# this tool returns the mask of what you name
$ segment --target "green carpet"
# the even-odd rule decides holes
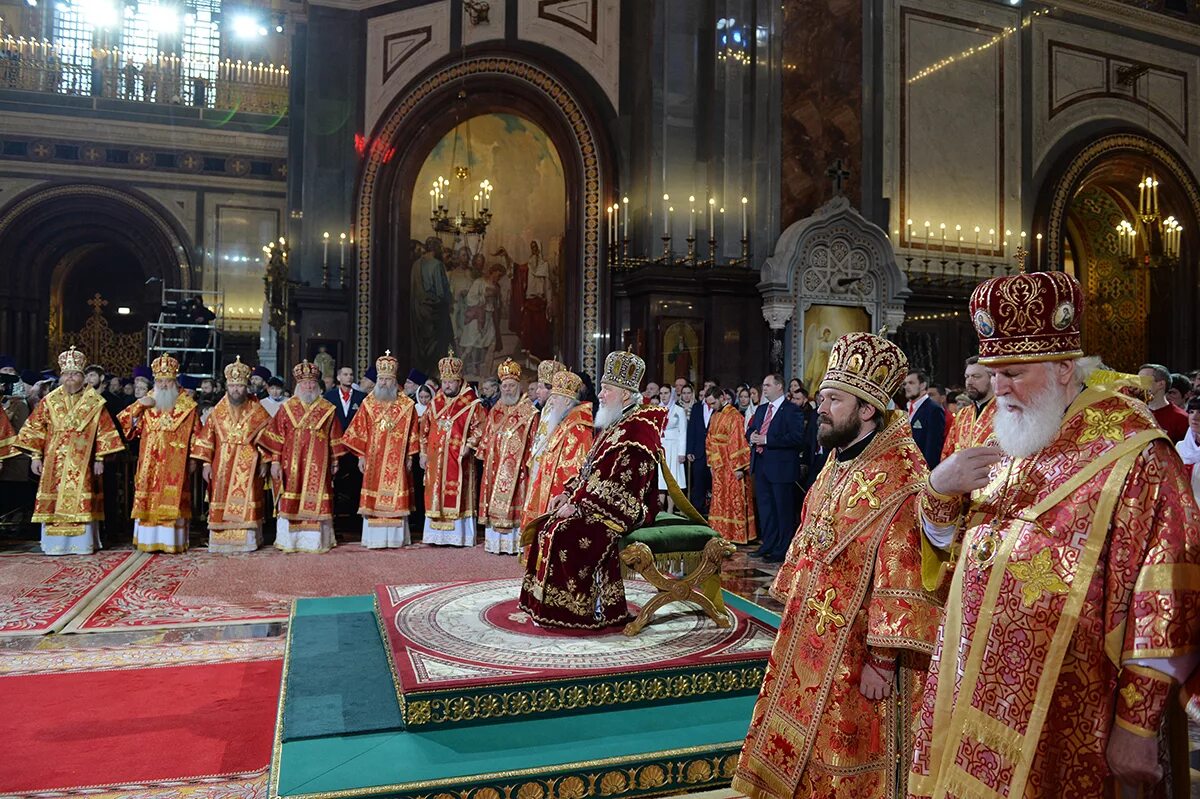
[[[393,730],[403,725],[385,650],[379,632],[371,596],[298,600],[291,625],[282,736],[284,741],[324,736]]]

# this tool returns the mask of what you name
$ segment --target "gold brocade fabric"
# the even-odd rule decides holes
[[[488,415],[476,454],[483,462],[483,474],[480,495],[480,522],[497,530],[510,530],[517,526],[524,508],[528,483],[527,464],[539,415],[528,398],[521,398],[515,405],[507,406],[501,401],[494,406]]]
[[[592,445],[594,433],[592,405],[585,402],[571,409],[550,434],[540,455],[536,452],[537,436],[535,424],[534,449],[531,453],[528,469],[531,476],[521,526],[546,513],[551,499],[564,492],[569,479],[578,474]]]
[[[131,517],[148,525],[174,525],[177,520],[191,518],[191,495],[187,469],[193,436],[200,426],[196,403],[185,393],[181,393],[170,411],[147,407],[136,402],[119,413],[118,419],[127,440],[139,439],[141,443],[134,483],[135,489]]]
[[[842,464],[833,453],[805,500],[801,522],[771,592],[786,604],[732,788],[755,799],[803,797],[893,797],[909,753],[910,720],[919,700],[922,671],[933,646],[939,608],[921,586],[917,495],[928,475],[925,461],[913,442],[906,415],[896,412],[860,455]],[[897,660],[897,679],[889,700],[870,701],[859,689],[868,654]]]
[[[950,592],[939,646],[934,655],[918,724],[909,790],[913,797],[1116,797],[1105,755],[1118,698],[1134,672],[1120,667],[1142,659],[1170,659],[1196,650],[1200,628],[1200,517],[1178,458],[1143,403],[1106,390],[1087,389],[1068,408],[1056,440],[1027,459],[1004,459],[993,469],[991,483],[974,494],[962,525],[962,547]],[[1158,720],[1137,713],[1155,728]]]
[[[209,484],[210,498],[208,526],[211,531],[234,530],[238,535],[263,520],[263,481],[260,475],[261,456],[257,444],[260,436],[272,422],[271,415],[255,400],[248,397],[240,407],[233,406],[224,396],[212,410],[193,441],[191,456],[212,466],[212,478]]]
[[[447,398],[441,391],[433,398],[421,420],[422,437],[419,451],[427,456],[424,484],[426,517],[434,524],[449,522],[475,515],[477,498],[475,462],[467,450],[476,448],[483,430],[486,412],[472,388],[464,386],[455,398]]]
[[[959,450],[972,447],[985,446],[993,436],[995,409],[995,401],[994,396],[977,414],[973,405],[958,411],[946,435],[941,455],[942,462]]]
[[[52,391],[38,403],[16,437],[15,447],[43,460],[43,473],[39,482],[32,521],[60,527],[61,535],[83,532],[83,524],[103,518],[103,500],[100,481],[93,473],[93,461],[122,450],[124,446],[112,418],[106,411],[103,397],[88,386],[75,395],[69,395],[61,387]]]
[[[737,543],[746,544],[757,536],[751,481],[748,477],[750,458],[750,448],[744,432],[744,419],[734,406],[729,405],[711,417],[705,444],[707,461],[712,473],[712,495],[707,523],[725,539]],[[744,476],[739,480],[734,473],[740,469]]]
[[[341,440],[349,451],[366,460],[359,511],[365,517],[399,518],[411,514],[414,505],[412,470],[412,457],[420,452],[418,420],[415,403],[402,393],[395,401],[384,403],[377,400],[373,394],[368,394]]]
[[[0,412],[0,461],[19,454],[19,450],[14,446],[16,439],[16,435],[13,426],[6,413]]]
[[[281,463],[283,484],[273,486],[277,502],[277,514],[293,523],[314,524],[332,519],[332,462],[347,452],[341,441],[342,431],[332,404],[320,396],[307,407],[299,398],[293,396],[283,403],[265,431],[259,436],[258,445],[266,461]]]

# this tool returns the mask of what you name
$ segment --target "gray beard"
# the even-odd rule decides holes
[[[378,402],[394,402],[398,397],[399,389],[394,387],[389,389],[385,389],[376,385],[372,392]]]
[[[320,394],[319,389],[318,391],[306,392],[297,390],[295,396],[299,398],[304,405],[311,405],[317,399]]]
[[[179,397],[179,391],[176,387],[175,389],[160,389],[154,391],[155,406],[158,410],[167,411],[173,410]]]
[[[514,406],[519,402],[519,397],[506,397],[501,395],[500,399],[500,403],[506,406]]]
[[[625,409],[619,406],[610,406],[602,404],[596,413],[594,423],[595,428],[601,430],[606,429],[621,418]]]

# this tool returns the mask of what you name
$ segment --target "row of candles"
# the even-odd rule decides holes
[[[948,239],[948,229],[946,223],[940,223],[935,230],[931,222],[926,220],[923,225],[923,235],[914,235],[914,219],[906,219],[908,249],[920,247],[928,251],[940,250],[943,254],[953,251],[961,255],[969,251],[976,259],[981,255],[995,255],[997,232],[994,228],[989,228],[984,239],[982,228],[977,225],[973,227],[974,240],[964,237],[963,225],[957,224],[953,226],[952,235]],[[1000,245],[1000,257],[1007,257],[1010,251],[1010,240],[1014,240],[1018,250],[1026,250],[1027,236],[1026,231],[1020,231],[1016,237],[1011,230],[1005,230]],[[1036,263],[1041,263],[1043,236],[1039,232],[1035,237],[1036,245]],[[897,239],[895,246],[899,249],[902,245],[899,239],[901,231],[897,230],[893,232]]]
[[[606,208],[607,216],[607,240],[610,246],[614,246],[621,240],[629,240],[629,198],[625,195],[619,203],[615,202]],[[675,208],[671,203],[669,194],[663,194],[663,239],[671,239]],[[725,215],[725,207],[718,208],[715,198],[709,197],[707,201],[708,232],[711,242],[716,240],[716,214]],[[687,198],[689,203],[688,222],[688,240],[696,240],[697,198],[692,195]],[[748,239],[748,221],[749,199],[744,196],[740,199],[741,209],[741,237],[743,241]]]
[[[345,232],[338,234],[339,262],[339,283],[341,288],[345,288],[346,278],[346,247],[348,242],[353,247],[353,239]],[[331,234],[327,231],[322,234],[323,257],[322,270],[322,287],[327,288],[329,284],[329,249]]]
[[[472,198],[472,217],[478,217],[481,212],[491,211],[491,196],[495,187],[487,178],[479,183],[479,190]],[[431,216],[436,216],[439,209],[447,209],[445,204],[448,199],[446,190],[451,182],[443,176],[440,176],[432,182],[432,188],[429,193],[431,200]]]

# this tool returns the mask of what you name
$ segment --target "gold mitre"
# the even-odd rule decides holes
[[[388,377],[396,378],[398,375],[398,360],[390,354],[389,348],[382,357],[377,358],[375,365],[377,374],[377,378]]]
[[[540,362],[537,369],[538,381],[546,385],[550,385],[555,374],[567,368],[565,364],[552,359],[548,359]]]
[[[292,371],[294,379],[297,383],[307,380],[313,380],[319,383],[321,379],[321,370],[314,364],[306,359],[294,366]]]
[[[151,370],[155,380],[163,379],[172,380],[176,380],[180,371],[180,366],[179,361],[172,357],[165,354],[153,360],[151,364]]]
[[[864,332],[852,332],[842,336],[834,343],[829,358],[827,371],[819,388],[834,388],[848,392],[874,406],[881,411],[886,410],[893,395],[902,383],[908,371],[908,359],[898,346],[883,337]]]
[[[582,378],[573,372],[564,369],[555,373],[551,380],[551,394],[563,396],[573,400],[578,400],[583,384]]]
[[[227,386],[232,385],[247,385],[249,378],[252,373],[252,367],[241,362],[240,355],[236,357],[235,362],[231,363],[225,367],[224,372],[225,382]]]
[[[439,372],[441,380],[462,380],[464,363],[463,360],[454,355],[453,349],[450,349],[447,356],[439,360]]]
[[[644,361],[631,351],[615,351],[607,355],[600,383],[612,385],[636,393],[640,391],[641,381],[644,375],[646,366]]]
[[[58,362],[60,374],[64,374],[70,372],[82,373],[86,365],[86,357],[84,353],[78,350],[72,345],[58,356]]]
[[[499,364],[497,368],[497,377],[502,382],[507,379],[511,379],[519,381],[521,377],[521,366],[511,358],[507,358]]]

